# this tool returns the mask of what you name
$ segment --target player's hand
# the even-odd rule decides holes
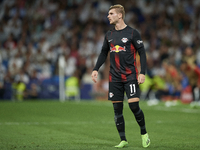
[[[141,84],[145,82],[145,75],[143,74],[139,74],[138,79],[138,84]]]
[[[99,71],[94,70],[91,75],[92,79],[95,83],[97,82],[98,72]]]

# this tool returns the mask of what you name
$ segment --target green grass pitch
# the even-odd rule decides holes
[[[58,101],[27,101],[25,102],[0,102],[0,150],[27,150],[31,149],[36,150],[114,150],[115,145],[119,144],[120,140],[115,126],[113,109],[110,101],[81,101],[79,102],[69,101],[62,103]],[[146,102],[141,101],[140,106],[145,114],[147,130],[150,136],[151,144],[148,150],[200,150],[200,108],[190,108],[190,106],[181,104],[175,106],[167,107],[162,102],[155,106],[148,106]],[[142,150],[140,131],[135,119],[128,106],[127,101],[124,101],[124,114],[126,130],[126,134],[129,145],[125,150]]]

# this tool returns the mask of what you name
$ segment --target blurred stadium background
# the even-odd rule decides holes
[[[151,100],[180,100],[185,103],[199,100],[200,74],[200,0],[123,0],[25,0],[0,0],[0,96],[0,100],[14,100],[19,101],[31,99],[59,99],[59,88],[62,89],[67,99],[75,97],[75,99],[107,99],[109,60],[100,70],[99,82],[93,86],[90,75],[101,49],[105,32],[111,28],[107,19],[107,15],[109,7],[114,4],[121,4],[125,7],[126,15],[125,22],[132,27],[138,29],[141,34],[145,46],[148,59],[146,81],[141,87],[142,93],[142,99]],[[59,87],[59,72],[64,73],[62,85],[66,88]],[[64,61],[64,68],[59,69],[59,58]]]
[[[114,4],[121,4],[125,7],[126,15],[125,22],[132,27],[138,29],[142,36],[147,55],[147,71],[145,83],[140,86],[142,92],[141,99],[149,101],[141,101],[140,105],[144,111],[148,130],[151,140],[150,150],[189,150],[200,150],[199,117],[200,109],[193,109],[175,100],[180,100],[184,103],[199,102],[200,76],[200,0],[0,0],[0,125],[0,150],[15,149],[42,149],[95,150],[112,150],[119,141],[114,122],[112,103],[105,101],[83,101],[87,100],[107,100],[109,59],[100,70],[100,76],[97,84],[93,84],[91,80],[91,72],[101,50],[105,32],[111,28],[107,19],[108,8]],[[126,103],[124,103],[124,114],[126,121],[127,137],[130,143],[127,150],[136,148],[142,150],[139,129]],[[77,102],[69,101],[61,104],[58,100],[70,99],[81,100]],[[138,58],[138,70],[139,68],[139,56]],[[56,101],[46,101],[52,99]],[[158,101],[167,101],[164,103]]]

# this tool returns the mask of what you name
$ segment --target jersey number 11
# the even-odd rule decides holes
[[[130,92],[131,94],[135,94],[136,90],[135,84],[130,84]]]

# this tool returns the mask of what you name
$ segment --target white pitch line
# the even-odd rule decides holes
[[[93,121],[88,122],[84,121],[79,121],[81,122],[0,122],[0,125],[85,125],[92,124],[96,124],[96,122],[91,122]],[[113,122],[109,121],[110,122],[103,121],[99,123],[106,124],[114,124],[114,120]]]
[[[184,108],[176,108],[178,107],[174,108],[173,104],[171,107],[161,106],[158,105],[157,107],[156,105],[151,107],[155,107],[156,110],[169,111],[170,113],[170,111],[172,112],[177,111],[175,112],[179,111],[177,112],[192,113],[200,113],[200,109]],[[93,102],[89,103],[91,105],[98,105],[96,106],[101,105],[102,107],[102,105],[104,106],[113,107],[111,103],[107,102],[104,103],[100,102]],[[87,103],[78,103],[77,101],[77,104],[87,105],[89,104]],[[127,103],[123,103],[125,104],[124,107],[128,107]],[[145,109],[149,109],[151,106],[150,106],[146,108],[145,106]]]
[[[200,111],[198,109],[194,109],[180,108],[182,109],[178,108],[174,109],[173,107],[169,108],[161,107],[162,106],[158,106],[154,108],[157,110],[166,111],[171,112],[175,112],[173,111],[178,112],[191,113],[200,113]]]
[[[35,126],[42,125],[90,125],[101,124],[108,125],[112,125],[116,124],[114,122],[114,120],[112,121],[103,121],[99,122],[87,121],[89,122],[85,121],[71,122],[67,121],[69,122],[65,121],[67,122],[0,122],[0,126],[6,125],[9,126],[15,125],[13,126],[24,125],[28,125],[26,126],[33,125],[37,125]],[[137,122],[134,120],[130,120],[132,121],[126,121],[127,124],[134,124]]]

